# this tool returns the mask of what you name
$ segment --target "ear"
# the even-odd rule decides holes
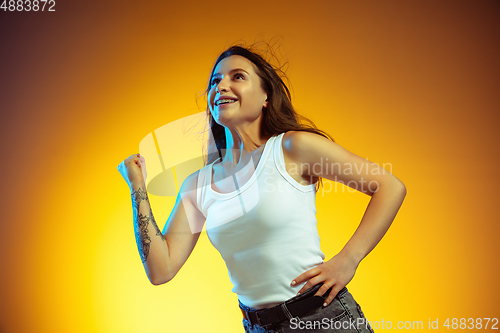
[[[266,96],[266,99],[264,103],[263,102],[263,107],[266,108],[268,107],[268,100]]]

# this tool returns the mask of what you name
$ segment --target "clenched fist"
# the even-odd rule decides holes
[[[139,154],[134,154],[129,157],[120,163],[117,168],[131,189],[133,183],[140,183],[145,182],[147,177],[146,166],[144,157]]]

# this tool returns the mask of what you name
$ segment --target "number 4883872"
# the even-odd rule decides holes
[[[498,322],[499,322],[498,318],[467,318],[469,319],[463,318],[452,318],[450,322],[450,318],[447,318],[443,325],[449,329],[489,329],[487,328],[494,329],[498,329]],[[489,323],[492,325],[488,328]]]
[[[47,11],[55,11],[55,0],[4,0],[0,8],[5,11],[45,11],[46,6],[48,3]]]

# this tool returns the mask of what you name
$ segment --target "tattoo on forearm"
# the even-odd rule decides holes
[[[148,234],[148,228],[149,222],[152,222],[154,228],[158,237],[159,235],[164,242],[165,240],[162,233],[157,225],[153,215],[147,192],[144,189],[140,188],[133,192],[132,195],[134,222],[134,227],[136,231],[136,240],[142,263],[146,262],[149,252],[150,247],[151,239]],[[149,204],[149,215],[144,215],[139,213],[139,209],[141,201],[147,201]]]
[[[156,231],[156,235],[159,236],[161,236],[161,239],[164,240],[164,239],[163,235],[156,222],[152,213],[151,206],[150,207],[150,214],[153,225]]]
[[[138,212],[139,206],[141,201],[146,200],[148,200],[149,201],[147,193],[147,191],[145,191],[141,188],[137,189],[139,190],[133,192],[132,195],[132,200],[134,204],[134,208],[138,209],[137,210]]]
[[[151,240],[148,234],[149,217],[141,214],[139,214],[138,219],[139,224],[139,228],[137,228],[138,235],[135,236],[138,242],[138,246],[142,262],[144,263],[149,255],[149,251]]]

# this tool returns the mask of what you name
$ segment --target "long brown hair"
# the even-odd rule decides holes
[[[253,63],[257,68],[256,74],[260,77],[263,90],[267,93],[268,106],[262,109],[263,115],[261,126],[261,133],[265,136],[271,136],[280,134],[291,130],[296,131],[304,131],[314,133],[322,136],[334,142],[336,141],[327,133],[317,128],[313,122],[306,117],[299,114],[295,111],[291,102],[291,95],[287,86],[284,81],[286,78],[284,71],[272,65],[259,54],[251,47],[245,47],[241,45],[233,45],[223,52],[217,59],[212,69],[205,94],[208,96],[211,86],[211,82],[215,69],[219,62],[228,57],[234,55],[243,56]],[[223,153],[226,149],[226,145],[225,128],[217,123],[214,119],[209,109],[207,97],[207,114],[209,127],[213,136],[213,142],[209,139],[207,147],[207,156],[205,165],[212,163],[219,157],[223,158]],[[320,181],[317,183],[316,190],[317,192],[322,181],[320,176]],[[216,145],[217,152],[209,154],[208,152],[215,151],[213,145]]]

